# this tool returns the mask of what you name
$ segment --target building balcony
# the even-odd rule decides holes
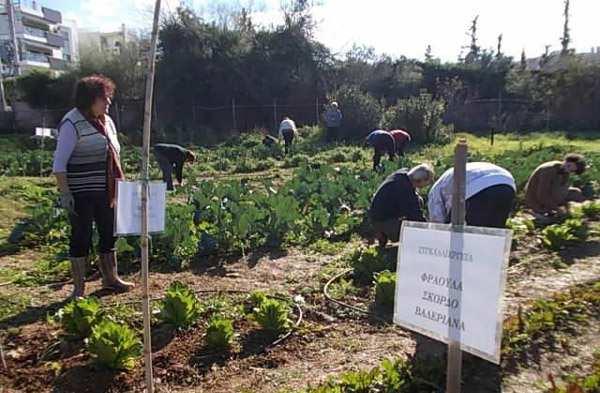
[[[46,68],[50,68],[50,63],[49,56],[39,53],[30,52],[26,52],[21,55],[21,61],[25,64],[33,66],[38,66]]]

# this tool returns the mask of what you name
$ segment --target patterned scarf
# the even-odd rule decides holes
[[[107,142],[109,153],[107,157],[107,183],[109,203],[110,207],[114,208],[116,201],[116,184],[117,180],[124,180],[125,176],[120,163],[119,156],[108,135],[106,128],[106,122],[105,115],[88,121],[107,139]]]

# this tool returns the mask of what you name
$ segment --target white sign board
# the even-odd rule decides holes
[[[446,343],[453,339],[461,343],[461,349],[495,363],[499,364],[502,333],[502,320],[501,299],[503,295],[512,234],[509,230],[464,226],[462,232],[452,231],[452,225],[411,222],[404,221],[401,230],[398,256],[397,281],[395,296],[394,323]]]
[[[56,129],[50,128],[35,127],[35,137],[40,138],[54,138],[56,134]]]
[[[137,235],[141,234],[141,206],[142,182],[119,181],[117,184],[117,199],[115,219],[115,235]],[[149,233],[155,233],[164,231],[165,223],[166,191],[166,183],[162,182],[150,182],[149,187],[148,210],[149,221],[148,222]]]

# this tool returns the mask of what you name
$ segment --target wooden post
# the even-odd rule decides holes
[[[317,96],[316,95],[315,106],[316,124],[314,124],[318,126],[320,121],[319,104],[319,97]]]
[[[453,182],[452,215],[452,225],[459,230],[465,223],[466,168],[467,152],[467,144],[466,139],[461,138],[456,146],[455,151]],[[461,389],[462,359],[462,354],[459,341],[451,338],[448,344],[447,369],[446,393],[460,393]]]
[[[152,367],[152,362],[150,314],[148,274],[149,256],[148,249],[149,239],[148,216],[149,172],[149,161],[150,139],[153,103],[153,93],[155,69],[156,50],[158,35],[159,19],[161,0],[156,0],[155,4],[153,26],[146,82],[143,134],[142,167],[142,186],[141,209],[141,226],[142,232],[141,236],[142,276],[143,293],[142,296],[142,303],[144,334],[144,359],[146,386],[146,391],[149,393],[154,393],[154,385]]]
[[[232,98],[232,126],[234,131],[237,130],[236,119],[236,113],[235,98]]]
[[[274,128],[276,133],[278,132],[278,128],[277,113],[277,99],[274,99],[273,104],[273,108],[274,124]]]

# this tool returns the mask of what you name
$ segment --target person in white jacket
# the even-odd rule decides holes
[[[475,162],[466,164],[466,215],[465,220],[467,225],[500,228],[504,228],[514,204],[516,192],[516,185],[513,177],[509,171],[496,165],[485,162]],[[453,167],[444,173],[430,189],[428,200],[429,218],[432,223],[450,223],[451,214],[453,187]]]
[[[284,140],[284,145],[285,153],[288,154],[292,146],[293,140],[295,137],[297,131],[296,127],[295,122],[286,116],[280,124],[279,131],[279,138]]]

